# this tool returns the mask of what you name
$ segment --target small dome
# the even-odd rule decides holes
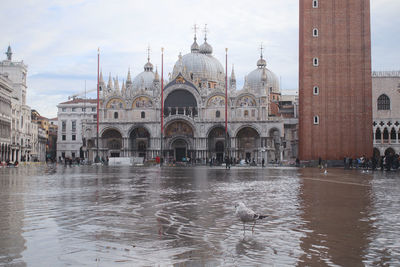
[[[153,64],[148,61],[144,66],[144,70],[147,71],[153,71]]]
[[[266,65],[266,60],[261,57],[257,62],[257,66],[263,68],[261,67],[266,67],[267,63]]]
[[[247,77],[247,85],[252,92],[256,94],[261,95],[268,94],[269,90],[270,91],[274,93],[280,93],[279,80],[277,76],[273,72],[268,69],[264,67],[258,67],[258,68],[249,73]]]
[[[191,52],[194,53],[199,52],[199,46],[196,41],[196,37],[195,36],[193,44],[191,46]]]
[[[212,46],[210,44],[209,45],[205,39],[205,42],[200,46],[199,51],[200,53],[205,54],[212,54],[213,50]]]

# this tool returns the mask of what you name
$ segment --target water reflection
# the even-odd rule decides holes
[[[1,219],[0,224],[0,264],[40,266],[45,258],[46,265],[101,266],[120,265],[151,266],[155,265],[192,266],[356,266],[395,265],[399,260],[400,221],[398,217],[400,188],[398,179],[384,173],[366,174],[356,171],[331,170],[325,175],[314,169],[250,169],[182,168],[78,167],[55,166],[44,168],[1,169],[0,184]],[[258,224],[253,235],[250,229],[244,235],[241,223],[234,217],[234,202],[243,201],[253,209],[271,216]]]
[[[304,253],[299,259],[298,266],[330,266],[334,264],[340,266],[364,266],[363,262],[373,228],[369,218],[371,210],[371,185],[360,181],[350,181],[352,172],[345,173],[337,170],[330,170],[329,177],[325,176],[321,176],[320,171],[309,169],[304,169],[300,172],[305,179],[301,179],[300,199],[302,203],[302,219],[303,223],[302,227],[306,234],[301,240],[301,247]]]

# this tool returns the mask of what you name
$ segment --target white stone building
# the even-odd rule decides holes
[[[13,61],[11,47],[9,46],[6,53],[7,59],[0,62],[0,72],[11,80],[11,84],[13,89],[11,97],[11,154],[10,161],[29,161],[32,148],[32,140],[37,138],[37,131],[33,131],[31,125],[31,108],[26,103],[26,99],[27,87],[26,83],[27,71],[27,65],[25,65],[23,61]]]
[[[6,75],[0,73],[0,164],[10,159],[11,151],[11,102],[12,86],[11,82]]]
[[[373,128],[374,156],[380,156],[390,153],[395,154],[400,154],[400,71],[376,71],[372,73],[372,87],[373,97],[372,101],[373,107]]]
[[[87,154],[85,157],[85,152],[82,148],[84,144],[82,129],[83,123],[96,121],[97,111],[97,100],[89,99],[81,99],[77,98],[66,102],[61,103],[57,106],[58,108],[57,118],[52,122],[58,123],[57,142],[57,160],[68,158],[87,158]]]
[[[161,141],[162,140],[163,157],[168,161],[179,161],[188,157],[200,163],[212,158],[220,163],[227,154],[232,158],[260,162],[263,158],[267,161],[293,160],[296,156],[293,150],[297,151],[297,118],[285,118],[272,110],[270,104],[274,101],[279,101],[281,93],[277,76],[267,68],[267,63],[262,54],[256,64],[256,68],[247,75],[242,89],[236,90],[236,80],[233,68],[228,81],[228,136],[225,140],[225,68],[212,54],[212,48],[205,37],[203,44],[199,46],[195,38],[189,53],[179,57],[168,80],[164,82],[164,132],[161,140],[161,96],[161,83],[160,76],[148,57],[143,71],[132,80],[130,71],[120,87],[118,77],[112,80],[111,75],[106,86],[101,75],[100,84],[102,90],[100,110],[99,149],[99,157],[143,157],[150,159],[160,155]],[[85,124],[84,138],[87,142],[89,160],[93,160],[97,152],[96,139],[96,120]]]

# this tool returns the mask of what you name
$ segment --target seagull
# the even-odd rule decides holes
[[[325,175],[328,174],[328,171],[325,169],[324,173]]]
[[[235,206],[236,210],[235,215],[243,222],[243,226],[244,232],[245,234],[245,223],[248,222],[254,222],[252,229],[252,233],[254,233],[254,228],[257,220],[263,219],[269,216],[265,215],[261,215],[254,212],[254,211],[247,207],[245,205],[243,202],[238,202]]]

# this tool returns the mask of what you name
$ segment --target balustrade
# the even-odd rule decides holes
[[[169,108],[164,108],[164,117],[167,117],[176,115],[180,115],[187,116],[193,118],[198,116],[198,111],[197,107],[167,107]]]

